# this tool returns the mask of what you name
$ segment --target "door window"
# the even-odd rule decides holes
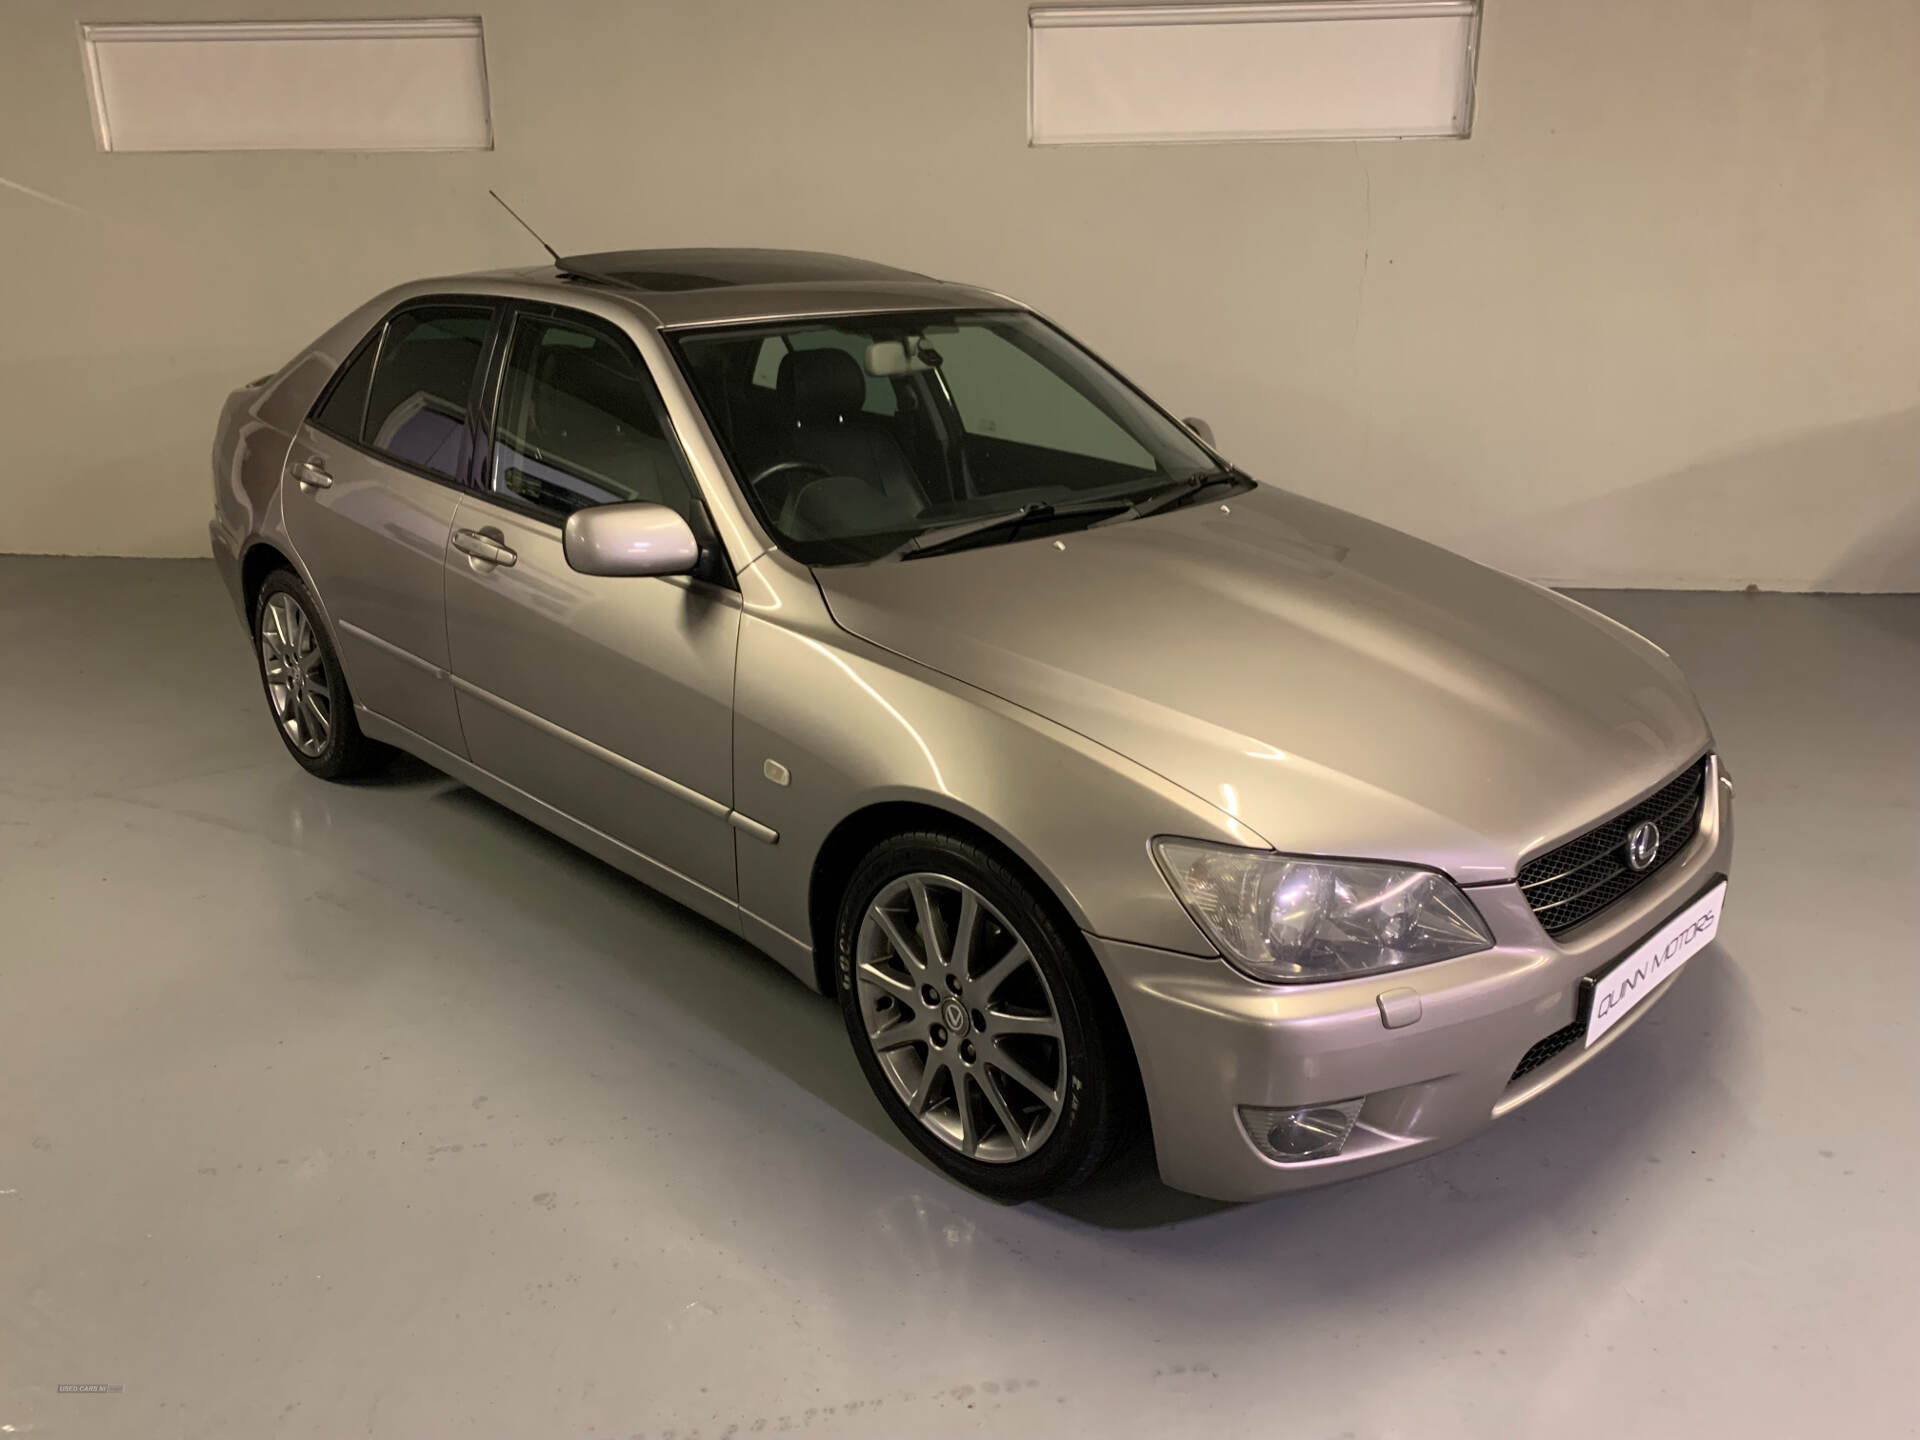
[[[457,481],[465,475],[470,452],[467,407],[493,315],[489,308],[461,306],[421,306],[396,314],[388,323],[372,375],[361,440],[365,444],[398,460]]]
[[[457,482],[465,478],[471,443],[467,420],[470,396],[492,320],[492,309],[476,305],[414,305],[390,317],[368,337],[322,398],[310,419],[320,429]]]
[[[465,480],[472,444],[467,422],[467,403],[494,318],[489,305],[414,305],[392,316],[358,352],[312,414],[320,429],[456,483]]]
[[[666,422],[657,389],[629,343],[588,324],[537,315],[521,315],[513,325],[502,378],[489,479],[490,487],[559,518],[587,506],[642,501],[670,506],[686,518],[697,534],[706,534],[705,516]]]

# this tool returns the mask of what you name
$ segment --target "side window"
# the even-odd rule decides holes
[[[657,388],[629,345],[594,327],[544,316],[522,315],[513,326],[502,377],[489,479],[490,488],[561,517],[586,506],[639,501],[665,504],[685,516],[698,535],[707,533],[706,518],[665,422]]]
[[[434,305],[408,309],[390,318],[372,370],[360,442],[391,456],[456,481],[463,479],[469,455],[468,402],[492,318],[491,309],[475,306]]]
[[[1152,470],[1157,462],[1122,426],[1060,376],[986,324],[967,324],[929,334],[928,342],[941,356],[940,373],[968,434],[1056,450]]]
[[[316,426],[331,433],[358,442],[362,434],[372,374],[383,327],[376,327],[371,337],[364,343],[311,418]]]

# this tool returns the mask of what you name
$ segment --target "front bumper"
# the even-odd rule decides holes
[[[1262,986],[1217,960],[1089,937],[1114,988],[1142,1071],[1162,1179],[1174,1188],[1222,1200],[1249,1200],[1315,1186],[1399,1164],[1464,1140],[1566,1077],[1631,1029],[1681,976],[1675,974],[1585,1050],[1574,1046],[1515,1081],[1513,1070],[1532,1045],[1576,1019],[1581,979],[1634,947],[1729,869],[1732,843],[1731,795],[1716,758],[1710,765],[1700,827],[1686,851],[1613,909],[1558,943],[1547,937],[1515,883],[1475,887],[1469,892],[1496,937],[1493,950],[1400,973],[1299,987]],[[1241,1105],[1283,1109],[1362,1098],[1367,1102],[1342,1153],[1326,1159],[1280,1164],[1256,1150],[1238,1115]],[[1386,1029],[1379,1004],[1381,993],[1410,988],[1420,994],[1421,1018],[1404,1028]]]

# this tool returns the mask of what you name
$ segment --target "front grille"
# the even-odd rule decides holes
[[[1575,1022],[1556,1031],[1534,1044],[1521,1059],[1510,1077],[1509,1085],[1531,1071],[1545,1064],[1579,1041],[1583,1035],[1586,1023],[1583,1019]]]
[[[1708,762],[1704,758],[1654,795],[1569,842],[1526,863],[1519,871],[1518,881],[1526,899],[1549,935],[1558,937],[1609,907],[1653,876],[1683,852],[1698,831]],[[1646,870],[1636,872],[1626,863],[1626,837],[1641,822],[1650,820],[1658,826],[1661,838],[1657,858]]]

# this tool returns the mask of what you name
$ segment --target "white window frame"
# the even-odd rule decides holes
[[[309,20],[274,22],[126,22],[81,24],[80,35],[96,140],[102,151],[151,153],[250,150],[443,151],[492,150],[493,136],[482,23],[479,17],[376,20]],[[471,41],[478,64],[477,93],[478,115],[445,127],[448,133],[464,129],[466,138],[439,143],[399,138],[390,143],[362,138],[349,143],[278,143],[265,139],[248,139],[243,124],[234,125],[233,138],[210,138],[206,143],[176,144],[143,143],[137,135],[116,134],[110,84],[102,62],[102,52],[113,46],[199,45],[204,47],[232,43],[297,45],[342,42]],[[352,104],[351,95],[331,102]]]
[[[1278,141],[1468,138],[1472,130],[1482,0],[1259,0],[1255,3],[1105,5],[1037,4],[1029,10],[1028,137],[1033,146]],[[1409,125],[1392,121],[1375,128],[1352,124],[1252,123],[1223,130],[1146,125],[1136,131],[1049,129],[1044,116],[1055,112],[1041,94],[1045,37],[1074,29],[1156,29],[1171,31],[1201,26],[1244,26],[1265,28],[1315,22],[1322,37],[1329,26],[1379,27],[1378,39],[1384,43],[1392,22],[1455,21],[1465,37],[1455,81],[1453,112],[1444,120]],[[1303,67],[1299,76],[1337,87],[1342,77]],[[1351,39],[1366,38],[1369,32],[1356,28]],[[1351,94],[1343,98],[1349,110],[1356,102]],[[1179,95],[1177,83],[1163,93]],[[1256,99],[1248,108],[1256,112],[1262,107]]]

